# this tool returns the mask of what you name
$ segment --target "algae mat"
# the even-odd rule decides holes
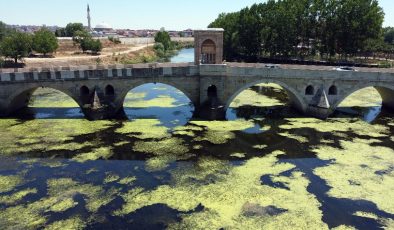
[[[305,117],[288,110],[283,92],[273,85],[260,85],[247,90],[235,99],[231,109],[232,113],[231,121],[212,121],[190,120],[179,124],[184,115],[136,117],[129,121],[89,121],[71,118],[66,114],[64,118],[23,120],[24,119],[0,119],[0,229],[134,229],[138,228],[153,229],[372,229],[383,228],[390,229],[394,227],[394,161],[394,116],[383,112],[372,122],[366,122],[363,115],[347,114],[324,121]],[[146,93],[136,92],[130,95],[129,102],[137,100],[139,105],[144,105],[143,100],[154,102],[161,98],[166,106],[176,105],[190,111],[190,107],[176,97],[163,96],[164,88],[160,86],[155,98],[151,92]],[[370,91],[366,95],[349,98],[344,104],[348,107],[374,108],[380,102],[374,97],[365,100]],[[47,107],[51,100],[45,99]],[[33,103],[44,103],[37,100]]]

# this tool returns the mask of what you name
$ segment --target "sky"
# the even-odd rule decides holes
[[[265,2],[256,0],[199,0],[195,1],[187,0],[116,0],[41,0],[0,0],[0,20],[7,24],[20,25],[46,25],[50,26],[54,25],[63,26],[70,22],[81,22],[87,25],[86,6],[90,3],[92,22],[93,27],[98,24],[103,22],[107,23],[116,29],[159,29],[163,27],[168,30],[201,29],[207,27],[209,23],[216,19],[219,13],[226,12],[233,12],[257,2]],[[385,18],[384,26],[394,26],[394,0],[379,0],[379,4],[383,8],[386,15]]]

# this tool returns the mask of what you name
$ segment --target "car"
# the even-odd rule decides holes
[[[265,67],[268,68],[276,69],[280,68],[279,65],[270,64],[266,64]]]
[[[346,66],[342,66],[340,67],[334,68],[335,70],[340,71],[357,71],[354,67]]]

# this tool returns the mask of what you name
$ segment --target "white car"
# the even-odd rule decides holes
[[[342,66],[340,67],[334,68],[334,70],[341,71],[358,71],[353,67],[346,66]]]

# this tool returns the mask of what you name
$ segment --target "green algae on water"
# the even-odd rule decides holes
[[[45,227],[45,230],[81,230],[85,228],[86,226],[85,222],[79,217],[72,217],[72,218],[64,220],[57,221]]]
[[[117,183],[124,185],[132,185],[135,180],[136,182],[137,178],[133,176],[131,177],[127,177],[120,179]]]
[[[243,91],[234,99],[230,105],[230,108],[238,108],[244,106],[266,107],[275,106],[279,106],[284,105],[284,103],[276,99],[269,97],[258,92],[250,88],[248,89]],[[274,84],[259,84],[255,86],[255,87],[263,89],[270,89],[276,91],[280,91],[284,89],[278,85]],[[253,98],[253,100],[250,99]]]
[[[363,89],[362,89],[355,92],[348,97],[343,101],[339,105],[338,107],[356,107],[354,106],[361,107],[370,107],[381,106],[382,102],[381,96],[380,95],[376,89],[372,87],[368,87]]]
[[[79,106],[71,97],[66,94],[54,89],[48,88],[38,88],[33,94],[30,100],[29,106],[33,107],[44,108],[79,108]]]
[[[7,137],[2,139],[2,147],[0,151],[5,154],[9,155],[17,153],[24,153],[34,151],[72,150],[77,150],[92,145],[89,142],[79,143],[74,142],[75,137],[95,133],[106,129],[112,125],[112,121],[98,121],[92,122],[81,119],[74,119],[70,120],[66,119],[51,119],[47,120],[33,120],[20,123],[0,129],[0,136]]]
[[[156,119],[139,119],[135,120],[123,123],[123,126],[115,131],[116,133],[123,134],[128,134],[133,137],[135,137],[141,139],[161,139],[166,137],[170,137],[168,130],[165,126],[159,126],[162,125],[160,121]]]
[[[168,108],[177,107],[181,105],[177,104],[177,100],[174,98],[170,96],[166,95],[158,95],[160,96],[148,100],[144,98],[139,98],[131,100],[125,100],[124,107],[133,108],[144,108],[155,107]]]
[[[51,207],[50,206],[50,211],[57,212],[63,212],[71,208],[75,207],[78,203],[73,200],[73,198],[70,198],[70,197],[63,200],[62,200],[55,204]]]
[[[31,194],[35,194],[37,193],[37,189],[33,188],[34,189],[27,189],[16,192],[10,195],[2,196],[0,196],[0,204],[5,204],[9,205],[14,204],[19,202],[28,195]]]
[[[104,180],[104,184],[111,183],[119,180],[120,178],[118,175],[110,173],[107,173],[105,178]]]
[[[96,212],[100,207],[105,205],[114,199],[114,197],[117,192],[116,190],[111,190],[105,191],[101,186],[97,186],[90,184],[82,184],[75,181],[69,178],[62,178],[58,179],[54,179],[48,180],[48,193],[52,196],[59,196],[65,197],[69,196],[71,197],[78,193],[86,196],[86,208],[92,212]]]
[[[0,175],[0,193],[2,193],[7,192],[12,190],[23,183],[23,178],[17,175],[13,175],[7,176]]]
[[[194,121],[190,122],[191,124],[202,127],[205,127],[206,130],[203,135],[194,139],[196,141],[206,141],[210,142],[214,144],[223,144],[235,137],[234,131],[241,131],[250,128],[254,127],[254,122],[240,119],[233,121]]]
[[[84,153],[76,155],[73,159],[74,160],[79,162],[92,161],[100,159],[109,159],[113,154],[113,152],[111,147],[100,147],[102,148],[97,148],[88,153]]]
[[[223,166],[213,167],[210,162],[206,167],[193,170],[177,170],[173,172],[173,182],[169,185],[162,185],[151,191],[145,191],[137,188],[122,195],[127,204],[113,214],[118,215],[126,215],[146,206],[161,203],[179,211],[185,212],[193,210],[200,204],[204,207],[204,211],[187,214],[183,214],[181,222],[169,225],[169,229],[205,229],[238,228],[253,229],[257,228],[274,229],[298,228],[321,229],[328,229],[321,219],[323,215],[319,209],[320,204],[315,197],[307,192],[308,180],[299,172],[293,172],[289,178],[277,174],[293,169],[293,165],[286,163],[278,163],[276,157],[279,152],[266,157],[249,159],[243,166],[230,166],[223,161],[220,161]],[[275,216],[259,216],[255,218],[246,218],[243,214],[243,208],[246,203],[254,203],[264,207],[273,206],[286,211]],[[289,186],[289,190],[262,185],[259,178],[264,175],[270,175]],[[214,175],[216,179],[210,183],[199,183],[193,178],[202,173],[198,178],[202,182],[207,180]],[[228,169],[221,174],[211,170],[220,170],[224,167]]]
[[[330,147],[321,147],[314,150],[318,155],[319,158],[326,160],[334,160],[335,163],[330,164],[327,166],[315,169],[314,172],[328,183],[332,187],[327,194],[333,197],[344,198],[356,200],[366,200],[375,203],[380,209],[390,213],[394,213],[394,199],[387,199],[388,194],[393,194],[394,188],[394,172],[392,168],[394,164],[394,157],[393,159],[394,150],[390,148],[370,145],[375,141],[371,140],[354,139],[353,141],[341,141],[341,149]]]

